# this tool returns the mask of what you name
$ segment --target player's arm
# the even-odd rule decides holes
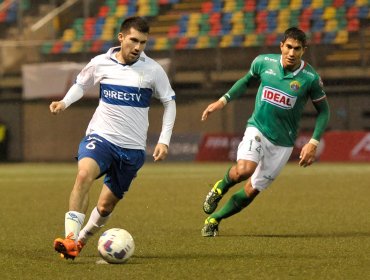
[[[169,101],[163,102],[164,110],[163,118],[162,123],[162,130],[157,144],[154,151],[153,156],[155,162],[158,161],[165,159],[168,153],[168,149],[173,129],[176,116],[176,104],[174,99]]]
[[[314,131],[312,137],[308,143],[304,145],[301,151],[299,165],[305,167],[310,165],[314,162],[316,154],[317,147],[322,136],[327,126],[330,116],[330,110],[328,102],[326,96],[322,99],[317,101],[313,101],[314,106],[318,113],[316,120]]]
[[[84,94],[87,90],[93,86],[95,78],[94,79],[96,64],[96,60],[92,59],[82,70],[78,75],[75,83],[69,90],[63,99],[59,101],[54,101],[48,106],[52,114],[57,114],[63,111],[73,103],[81,99]]]
[[[160,161],[166,158],[175,121],[176,115],[176,110],[175,93],[171,86],[167,75],[163,68],[158,65],[157,70],[154,74],[154,86],[155,90],[154,95],[156,98],[160,99],[164,107],[162,122],[162,128],[160,136],[157,144],[155,148],[153,153],[153,157],[155,162]]]
[[[218,100],[208,105],[206,109],[203,111],[201,120],[204,121],[208,118],[209,114],[222,109],[224,107],[225,107],[228,102],[237,98],[246,92],[251,79],[254,79],[254,77],[249,71],[247,74],[236,82],[235,83],[226,94],[225,94]]]
[[[83,93],[83,88],[77,84],[74,84],[69,90],[63,99],[59,101],[53,101],[49,106],[51,113],[56,114],[57,114],[63,111],[73,103],[77,101],[82,98],[84,91]]]
[[[219,100],[208,105],[206,109],[203,111],[201,120],[204,121],[208,118],[209,114],[222,109],[229,102],[239,97],[246,92],[249,85],[252,80],[258,80],[259,76],[254,73],[258,73],[258,68],[260,63],[260,59],[258,56],[252,63],[251,68],[246,75],[234,83],[234,85],[230,88],[228,92],[223,95]]]

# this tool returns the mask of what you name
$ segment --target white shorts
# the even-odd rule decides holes
[[[252,187],[256,190],[261,191],[267,188],[278,175],[289,159],[293,149],[293,147],[286,147],[274,145],[266,138],[262,134],[256,127],[247,127],[242,140],[238,147],[237,160],[247,160],[256,162],[258,165],[251,178]]]

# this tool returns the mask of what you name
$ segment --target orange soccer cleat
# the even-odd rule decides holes
[[[63,238],[58,238],[54,240],[54,249],[61,254],[61,257],[66,259],[70,259],[74,260],[75,258],[80,252],[85,244],[80,241],[76,244],[75,241],[69,238],[61,239]]]

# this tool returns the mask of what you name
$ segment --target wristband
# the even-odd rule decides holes
[[[221,101],[224,105],[224,107],[227,103],[227,99],[223,96],[218,100]]]
[[[309,141],[309,143],[310,143],[317,147],[319,145],[319,141],[315,139],[311,138]]]

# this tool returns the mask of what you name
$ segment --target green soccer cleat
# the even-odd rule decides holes
[[[205,223],[203,229],[202,227],[201,233],[203,237],[214,237],[218,235],[218,229],[219,223],[216,219],[209,217],[205,220]]]
[[[222,196],[221,190],[218,187],[217,189],[218,184],[223,180],[218,180],[220,181],[217,181],[211,190],[207,195],[203,205],[203,209],[205,213],[210,214],[214,212],[217,207],[219,201],[221,200]]]

